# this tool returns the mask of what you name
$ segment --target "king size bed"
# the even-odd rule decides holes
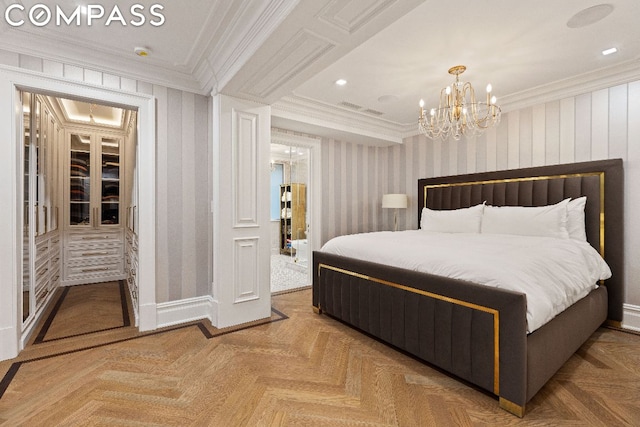
[[[622,160],[617,159],[424,179],[418,181],[419,224],[424,228],[428,217],[438,217],[440,211],[468,213],[483,210],[485,224],[480,225],[478,235],[488,227],[487,208],[504,215],[506,207],[525,206],[567,212],[569,202],[581,200],[584,217],[583,237],[588,243],[572,245],[584,252],[594,251],[604,266],[596,266],[596,276],[584,276],[593,282],[558,312],[534,321],[530,313],[539,299],[510,286],[492,287],[463,275],[432,274],[413,265],[422,263],[420,258],[407,262],[405,256],[390,249],[392,262],[379,262],[377,257],[364,255],[350,256],[349,248],[334,250],[332,241],[314,253],[313,307],[316,312],[330,315],[391,345],[496,395],[502,408],[520,417],[524,416],[526,404],[604,321],[620,327],[624,294],[623,261],[623,181]],[[563,274],[539,272],[538,281],[554,289]],[[420,247],[411,243],[409,253],[421,253]],[[460,257],[475,258],[470,250],[460,252]],[[404,232],[421,238],[427,231]],[[536,271],[532,264],[526,267],[536,280]],[[391,246],[392,232],[382,232]],[[505,220],[498,216],[498,233]],[[605,269],[600,278],[611,277],[606,280],[593,280]],[[478,265],[484,263],[478,250]],[[429,240],[443,246],[442,240]],[[452,264],[465,264],[461,258]],[[494,270],[505,272],[497,265]],[[483,239],[471,234],[471,239]],[[456,238],[463,234],[450,233]],[[441,238],[443,233],[433,233]]]

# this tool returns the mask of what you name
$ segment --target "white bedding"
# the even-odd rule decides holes
[[[570,239],[490,234],[444,233],[410,230],[412,231],[366,233],[336,237],[325,244],[321,250],[329,253],[457,279],[465,280],[481,284],[525,293],[527,298],[527,312],[528,332],[532,332],[546,323],[566,308],[586,295],[597,286],[597,281],[610,278],[611,271],[605,261],[589,243]]]

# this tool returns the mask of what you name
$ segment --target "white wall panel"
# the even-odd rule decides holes
[[[486,139],[486,167],[482,168],[486,171],[489,170],[497,170],[497,128],[493,128],[489,129],[485,135]],[[478,166],[481,168],[483,166]]]
[[[484,141],[481,143],[482,137],[475,137],[465,141],[466,147],[464,153],[465,161],[463,165],[466,173],[472,173],[476,172],[477,167],[477,163],[478,149],[479,145],[485,146]]]
[[[344,208],[340,210],[339,222],[340,226],[339,229],[341,234],[342,234],[349,229],[347,222],[348,207],[349,201],[347,197],[347,185],[341,185],[340,188],[341,204]],[[348,183],[347,176],[348,172],[352,172],[351,165],[347,163],[347,158],[346,154],[347,150],[347,144],[340,142],[340,150],[338,153],[340,156],[342,166],[340,170],[341,179],[341,183]]]
[[[101,72],[93,70],[85,69],[84,72],[84,81],[89,84],[98,85],[102,85],[103,83],[103,75]]]
[[[518,167],[520,160],[520,111],[514,111],[509,113],[507,123],[506,123],[508,132],[507,151],[508,168],[511,169]]]
[[[575,115],[576,119],[575,124],[575,161],[580,162],[591,160],[591,93],[576,96],[575,109]]]
[[[507,116],[503,118],[501,125],[496,129],[496,167],[500,170],[509,168],[509,163],[508,159],[509,153],[509,129],[508,122],[509,118],[507,114]]]
[[[84,79],[84,69],[80,67],[68,64],[64,64],[64,78],[77,81],[83,81]]]
[[[259,283],[260,277],[258,268],[259,262],[257,262],[259,255],[259,238],[238,238],[234,239],[234,255],[233,259],[234,267],[234,281],[233,285],[234,293],[234,303],[238,303],[258,299],[259,297]]]
[[[517,125],[519,129],[518,135],[519,141],[518,147],[519,149],[519,167],[528,167],[532,166],[532,109],[528,107],[527,109],[521,110],[519,116],[519,122]]]
[[[575,103],[574,98],[562,99],[560,105],[560,163],[570,163],[575,161]]]
[[[182,153],[181,163],[182,177],[182,218],[187,220],[182,222],[182,276],[181,299],[192,297],[196,295],[196,276],[198,268],[196,264],[196,254],[197,229],[195,207],[196,190],[195,145],[195,95],[182,91],[181,129]]]
[[[103,75],[103,85],[106,87],[114,89],[119,89],[120,87],[120,77],[111,74],[105,73]]]
[[[29,70],[39,72],[43,72],[43,59],[23,54],[19,54],[19,67]]]
[[[120,88],[125,91],[132,92],[136,92],[137,90],[137,81],[129,78],[120,77]]]
[[[153,86],[151,83],[140,81],[136,81],[136,91],[140,93],[151,94],[153,93]],[[183,93],[187,93],[189,92],[185,92]]]
[[[629,84],[628,89],[628,130],[627,159],[625,163],[625,231],[625,256],[627,260],[625,267],[627,290],[626,301],[640,307],[640,262],[636,261],[640,259],[640,228],[635,220],[640,210],[640,81]]]
[[[551,102],[546,104],[545,109],[545,133],[546,137],[545,144],[545,156],[547,165],[558,164],[560,161],[560,102]]]
[[[57,77],[64,77],[64,65],[59,62],[47,60],[43,60],[43,72],[46,74]]]
[[[6,51],[7,50],[0,49],[0,64],[2,64],[14,67],[19,67],[20,60],[20,56],[18,53]]]
[[[609,94],[609,150],[608,157],[615,158],[621,158],[626,159],[627,153],[627,130],[628,126],[627,119],[628,104],[627,91],[627,84],[611,88]]]
[[[532,107],[532,143],[531,162],[531,166],[540,166],[545,164],[545,120],[546,118],[545,105],[543,104]]]
[[[592,144],[591,149],[591,160],[600,160],[608,158],[608,128],[609,124],[608,122],[609,116],[608,112],[609,106],[609,93],[608,89],[604,89],[592,93],[592,108],[591,112],[592,134],[591,140]]]
[[[433,176],[440,176],[444,175],[443,171],[441,166],[443,162],[442,149],[442,143],[440,139],[432,141],[433,155],[431,159],[431,164],[433,168]]]
[[[156,295],[158,302],[165,302],[169,301],[169,259],[170,254],[169,237],[169,222],[168,213],[170,205],[168,188],[169,184],[169,158],[168,135],[169,118],[168,103],[168,91],[166,87],[155,85],[153,93],[157,100],[157,144],[156,149],[157,167],[156,186],[157,230],[156,245],[157,261],[156,270],[157,274]]]
[[[234,111],[234,128],[232,138],[233,156],[232,160],[233,168],[232,172],[233,186],[232,195],[233,199],[231,202],[234,208],[234,221],[236,227],[258,226],[258,195],[257,191],[258,185],[257,179],[258,143],[258,116],[250,113]]]

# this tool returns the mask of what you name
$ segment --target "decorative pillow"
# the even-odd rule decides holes
[[[570,200],[567,206],[567,230],[570,238],[583,241],[587,241],[585,223],[585,208],[587,199],[586,195],[578,198]]]
[[[566,199],[556,204],[537,207],[507,206],[498,207],[494,206],[486,206],[484,210],[482,221],[481,232],[489,234],[505,234],[563,238],[569,238],[567,227],[567,205],[571,199]]]
[[[432,210],[425,207],[422,211],[420,226],[421,229],[427,231],[451,233],[480,233],[482,217],[484,208],[484,203],[467,208],[463,208],[451,210]]]

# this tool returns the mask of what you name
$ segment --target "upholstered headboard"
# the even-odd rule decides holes
[[[585,209],[585,222],[588,242],[601,253],[611,268],[613,276],[605,282],[609,296],[609,320],[618,322],[622,322],[622,308],[624,296],[623,211],[623,172],[621,159],[608,160],[548,166],[422,179],[418,180],[418,225],[420,221],[422,207],[438,210],[453,209],[472,206],[484,202],[497,206],[540,206],[556,203],[568,197],[573,198],[587,196],[587,203]]]

